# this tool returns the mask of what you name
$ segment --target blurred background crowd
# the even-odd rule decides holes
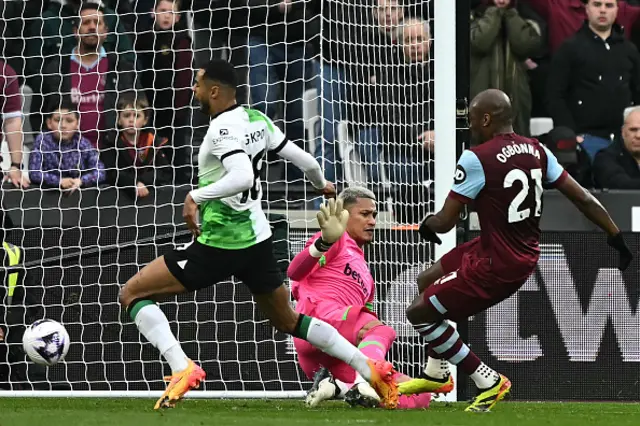
[[[433,69],[433,1],[410,0],[107,0],[2,1],[0,79],[4,143],[3,167],[13,185],[68,191],[107,185],[116,186],[133,199],[146,197],[158,186],[191,184],[197,175],[197,150],[210,120],[193,105],[192,88],[195,71],[213,57],[231,60],[241,77],[237,102],[267,114],[284,130],[288,138],[311,152],[324,167],[327,179],[340,183],[365,182],[385,200],[399,222],[415,222],[433,184],[434,145],[442,142],[433,131]],[[640,91],[640,0],[472,0],[470,19],[470,97],[489,87],[505,90],[515,105],[515,130],[520,134],[539,137],[582,184],[591,188],[640,189]],[[265,172],[268,181],[290,186],[302,183],[302,177],[296,169],[272,157]],[[306,207],[302,200],[275,186],[266,195],[287,200],[289,208]]]

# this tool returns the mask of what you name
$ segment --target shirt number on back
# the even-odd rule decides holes
[[[520,210],[521,205],[525,201],[530,190],[528,175],[523,170],[517,169],[513,169],[505,176],[503,188],[509,188],[513,186],[514,182],[518,181],[522,183],[522,188],[511,202],[508,208],[508,222],[513,223],[522,221],[530,217],[531,213],[531,208]],[[542,210],[541,199],[543,190],[542,185],[542,169],[531,169],[531,177],[535,183],[534,191],[535,207],[534,216],[537,217],[541,216]]]
[[[240,203],[245,203],[249,200],[256,200],[258,197],[260,189],[260,181],[259,181],[262,168],[265,150],[260,150],[252,159],[253,175],[253,183],[252,187],[248,190],[244,191],[241,198]]]

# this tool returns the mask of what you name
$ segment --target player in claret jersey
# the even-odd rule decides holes
[[[626,270],[633,257],[619,230],[601,204],[564,171],[553,154],[536,140],[523,137],[513,133],[512,122],[513,113],[508,96],[499,90],[491,89],[477,95],[470,105],[470,124],[472,137],[478,144],[462,154],[457,165],[453,187],[441,211],[424,219],[420,227],[422,237],[437,244],[441,242],[436,233],[444,233],[453,229],[465,204],[473,204],[480,220],[481,236],[455,248],[418,277],[419,294],[407,310],[407,317],[417,331],[428,343],[428,362],[422,377],[398,385],[400,392],[406,394],[432,391],[451,380],[447,363],[455,364],[474,381],[480,391],[467,410],[474,412],[488,411],[510,391],[510,380],[484,364],[462,341],[448,320],[459,321],[481,312],[514,294],[525,282],[536,266],[539,255],[540,219],[542,208],[543,183],[553,186],[569,198],[584,215],[608,234],[608,243],[620,253],[619,269]]]

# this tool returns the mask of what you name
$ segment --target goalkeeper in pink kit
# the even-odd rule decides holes
[[[332,325],[348,340],[372,360],[384,360],[397,334],[392,328],[380,322],[372,309],[375,290],[375,284],[364,257],[363,246],[373,240],[377,213],[375,195],[365,188],[351,187],[344,190],[336,201],[331,200],[318,211],[318,222],[322,230],[307,241],[305,249],[295,256],[288,269],[288,275],[292,281],[292,293],[297,302],[296,307],[297,312],[318,317]],[[301,367],[310,380],[316,375],[314,386],[307,396],[307,405],[314,406],[326,399],[343,396],[349,404],[373,407],[379,405],[379,398],[371,386],[347,364],[318,350],[303,340],[295,338],[294,342]],[[427,408],[431,399],[430,394],[400,396],[397,408]],[[395,382],[410,380],[407,376],[393,372]],[[333,376],[321,377],[327,369]],[[441,389],[445,392],[451,389]]]

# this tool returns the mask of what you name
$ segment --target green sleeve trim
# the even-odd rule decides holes
[[[385,346],[381,343],[377,341],[363,341],[358,345],[358,349],[362,349],[363,348],[371,345],[375,345],[378,346],[384,350],[386,350]]]
[[[343,315],[342,320],[345,321],[347,320],[347,317],[349,312],[352,307],[353,306],[348,306],[345,311]]]

